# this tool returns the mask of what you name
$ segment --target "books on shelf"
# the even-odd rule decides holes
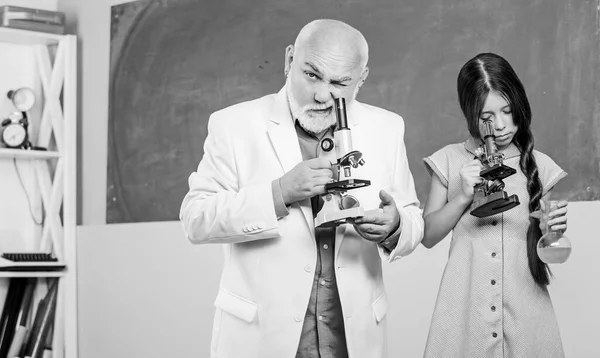
[[[38,304],[34,321],[26,343],[23,347],[22,354],[18,357],[42,358],[46,347],[47,337],[53,324],[57,298],[58,288],[58,279],[52,279],[46,295]]]
[[[36,278],[20,278],[14,277],[10,279],[8,290],[0,318],[0,357],[42,358],[45,350],[49,349],[51,338],[57,299],[59,282],[57,278],[48,279],[48,290],[44,297],[38,302],[36,310],[31,310],[34,306],[34,293],[35,287],[40,279]]]
[[[29,314],[32,306],[34,287],[35,289],[36,280],[30,277],[27,281],[24,295],[20,305],[15,326],[13,339],[8,350],[8,355],[5,357],[19,357],[26,338],[29,324]]]

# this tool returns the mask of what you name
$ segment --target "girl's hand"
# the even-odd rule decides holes
[[[479,160],[475,159],[468,162],[463,165],[460,170],[460,175],[462,182],[462,190],[461,195],[469,202],[473,201],[474,191],[474,186],[484,180],[480,177],[480,173],[482,169],[482,165]]]
[[[551,206],[551,210],[548,215],[547,223],[540,219],[540,230],[542,231],[542,235],[546,233],[546,228],[549,227],[553,231],[560,231],[565,232],[567,228],[567,219],[566,215],[568,211],[567,206],[569,202],[562,200],[564,201],[554,201],[551,203],[556,204]],[[545,208],[545,205],[550,205],[550,201],[546,201],[540,200],[540,211],[543,212]]]

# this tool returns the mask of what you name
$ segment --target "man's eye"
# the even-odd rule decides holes
[[[305,75],[311,79],[318,79],[318,76],[313,73],[309,72],[305,72]]]
[[[334,83],[335,86],[340,87],[347,87],[347,84],[341,83]]]

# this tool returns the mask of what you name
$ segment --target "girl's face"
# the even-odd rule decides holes
[[[500,151],[505,148],[510,144],[519,129],[514,123],[510,104],[506,101],[504,97],[497,92],[491,91],[486,99],[479,121],[480,134],[482,130],[484,121],[491,120],[493,124],[494,132],[496,139],[496,145]]]

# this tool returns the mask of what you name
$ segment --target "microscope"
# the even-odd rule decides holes
[[[348,218],[364,217],[364,208],[361,207],[359,202],[354,196],[346,194],[348,190],[364,187],[370,185],[370,180],[361,179],[355,178],[352,174],[352,169],[364,165],[365,162],[360,151],[353,150],[351,133],[347,123],[347,115],[345,98],[334,98],[334,107],[336,118],[336,126],[333,133],[335,151],[337,162],[332,165],[333,177],[332,181],[325,185],[326,193],[322,195],[323,205],[316,216],[315,221],[315,227],[334,227],[346,223]]]
[[[497,214],[511,209],[519,205],[519,200],[517,195],[508,196],[504,189],[506,184],[501,180],[516,173],[516,170],[503,164],[504,154],[498,151],[495,142],[495,138],[492,121],[487,119],[483,124],[482,135],[484,146],[479,148],[476,152],[477,157],[485,167],[479,174],[485,180],[474,187],[474,196],[471,215],[481,218]]]

